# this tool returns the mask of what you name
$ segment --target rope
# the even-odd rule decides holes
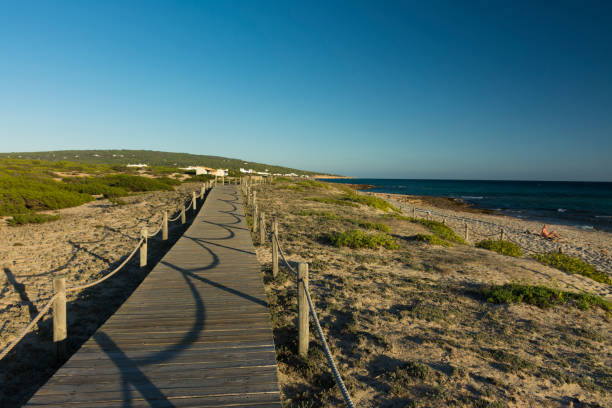
[[[0,360],[2,360],[24,337],[32,328],[48,312],[58,295],[57,293],[49,299],[45,305],[37,315],[19,335],[16,339],[11,342],[0,354]],[[141,238],[137,245],[125,260],[113,271],[101,278],[93,282],[86,284],[69,288],[66,288],[65,292],[67,293],[84,290],[99,284],[110,278],[118,272],[131,260],[146,239]],[[163,220],[162,223],[157,231],[151,235],[148,235],[148,239],[154,236],[163,228]],[[180,211],[179,214],[173,219],[168,220],[170,221],[176,221],[181,215]],[[192,205],[194,200],[191,200],[190,206],[186,208],[187,211]]]
[[[192,206],[193,204],[193,200],[191,200],[189,206],[188,205],[185,209],[185,211],[189,210]]]
[[[350,408],[354,408],[354,405],[339,373],[323,333],[318,317],[314,308],[310,293],[303,283],[303,279],[297,282],[304,287],[306,296],[309,306],[310,312],[313,318],[317,332],[322,344],[323,348],[325,354],[336,382],[342,394],[346,404]],[[291,266],[286,259],[277,237],[275,234],[271,234],[276,241],[279,252],[283,261],[288,269],[296,276],[298,276],[298,274]]]
[[[277,247],[278,249],[282,259],[288,269],[296,276],[298,276],[298,274],[291,266],[285,257],[284,253],[280,244],[277,237],[274,235],[273,234],[275,241],[276,239]]]
[[[134,250],[130,254],[117,268],[110,273],[106,275],[100,279],[91,283],[66,289],[66,293],[72,292],[74,291],[78,291],[94,286],[106,280],[118,272],[121,268],[127,264],[141,246],[144,241],[144,238],[141,239]]]
[[[354,408],[354,405],[339,373],[328,346],[318,319],[309,291],[305,286],[302,280],[299,281],[305,289],[304,290],[311,314],[325,353],[327,359],[337,384],[344,398],[346,405],[350,408]]]
[[[177,220],[181,217],[182,213],[183,212],[179,212],[177,216],[175,218],[171,218],[167,220],[170,222],[173,222]]]
[[[57,294],[50,298],[48,302],[38,314],[30,323],[12,343],[4,349],[0,355],[0,360],[4,358],[16,345],[32,328],[47,312],[51,306],[58,295]]]
[[[147,238],[151,238],[158,234],[161,230],[163,226],[163,219],[162,222],[156,232],[155,232],[151,234],[147,234]]]

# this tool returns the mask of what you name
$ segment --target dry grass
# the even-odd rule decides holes
[[[528,258],[515,258],[457,243],[452,247],[425,245],[414,237],[430,233],[426,225],[386,215],[384,211],[370,207],[330,206],[327,201],[347,192],[326,188],[304,191],[275,189],[265,186],[258,194],[260,209],[279,220],[280,240],[291,262],[309,261],[311,293],[338,366],[357,405],[361,407],[434,407],[447,406],[470,407],[563,407],[567,406],[602,407],[612,406],[612,326],[609,313],[600,307],[583,310],[570,303],[544,308],[524,303],[500,304],[489,302],[483,294],[483,289],[516,281],[532,285],[541,285],[565,292],[590,292],[612,299],[609,287],[579,275],[571,275]],[[342,406],[342,400],[311,327],[311,356],[305,361],[296,356],[296,303],[294,278],[283,271],[274,281],[270,277],[270,245],[258,247],[257,252],[263,269],[274,329],[283,398],[286,406]],[[321,238],[355,225],[347,220],[387,224],[398,249],[337,248]],[[306,201],[315,191],[322,201]]]

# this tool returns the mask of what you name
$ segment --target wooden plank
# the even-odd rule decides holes
[[[111,407],[117,406],[178,407],[281,407],[271,325],[259,265],[245,220],[242,202],[234,185],[215,187],[190,227],[118,311],[55,374],[32,398],[26,406]]]

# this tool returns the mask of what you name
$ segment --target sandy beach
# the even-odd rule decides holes
[[[472,407],[603,407],[612,405],[612,332],[609,313],[597,308],[582,310],[570,305],[542,308],[527,304],[493,304],[480,294],[482,288],[514,282],[530,285],[541,285],[574,292],[588,292],[612,300],[612,287],[579,275],[573,275],[539,263],[528,256],[516,258],[462,244],[448,247],[420,243],[412,238],[429,232],[423,225],[395,218],[383,211],[362,205],[357,208],[333,204],[343,193],[337,186],[299,190],[280,183],[274,187],[262,186],[257,193],[260,209],[279,221],[279,238],[290,262],[308,262],[310,266],[310,290],[335,359],[355,403],[361,407],[436,407],[449,406]],[[271,246],[267,243],[256,248],[263,269],[273,322],[283,397],[288,407],[303,404],[327,407],[341,406],[343,402],[330,374],[317,337],[311,328],[311,353],[307,362],[295,355],[295,279],[286,269],[277,279],[270,278]],[[398,249],[337,248],[328,242],[328,234],[355,229],[359,222],[387,224]],[[606,265],[610,239],[609,234],[552,226],[573,243],[584,248],[582,255],[595,254]],[[468,216],[520,230],[539,231],[542,225],[473,211],[463,212],[430,206],[423,202],[405,201],[404,205],[414,205],[450,215]],[[496,230],[473,225],[470,243]],[[462,235],[464,225],[455,225],[449,219],[446,223]],[[397,204],[402,197],[384,196]],[[539,248],[546,251],[550,244],[544,241]],[[312,197],[330,201],[313,202]]]
[[[442,198],[434,198],[382,193],[364,193],[383,198],[404,211],[406,215],[412,216],[413,207],[431,212],[430,218],[437,221],[442,221],[445,215],[447,224],[460,233],[464,233],[465,223],[469,226],[469,242],[475,242],[485,239],[498,239],[501,229],[504,229],[505,238],[514,241],[528,252],[539,252],[560,251],[572,255],[577,256],[612,276],[612,233],[590,229],[582,229],[560,224],[548,224],[549,230],[556,231],[562,238],[555,242],[542,238],[539,234],[544,224],[539,221],[531,221],[503,215],[497,215],[490,211],[473,208],[461,203],[453,204],[453,200]],[[415,214],[422,218],[428,217],[426,213],[420,211]],[[459,217],[467,220],[458,220],[452,217]]]
[[[166,208],[172,218],[194,190],[200,191],[201,183],[185,183],[172,192],[154,192],[137,194],[121,198],[125,205],[116,205],[102,198],[81,206],[60,210],[60,220],[43,224],[32,224],[10,228],[4,221],[0,228],[0,263],[2,270],[0,277],[0,350],[4,348],[37,315],[39,310],[53,294],[52,281],[54,277],[65,276],[67,288],[97,280],[113,269],[133,250],[139,239],[140,231],[146,226],[151,234],[159,228],[163,212]],[[17,406],[41,385],[54,368],[49,313],[39,326],[21,341],[14,352],[4,359],[0,375],[2,406]],[[137,259],[129,263],[115,276],[102,284],[80,293],[69,294],[70,309],[68,314],[71,327],[69,349],[75,349],[95,331],[129,295],[146,275],[150,267],[139,268]],[[165,242],[157,237],[149,240],[149,261],[152,266],[185,230],[179,221],[169,223],[169,241]]]

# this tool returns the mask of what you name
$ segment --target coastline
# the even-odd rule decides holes
[[[468,221],[470,233],[470,241],[474,242],[492,237],[499,237],[500,229],[505,229],[506,237],[514,241],[518,244],[533,251],[544,252],[558,251],[577,256],[592,264],[612,277],[612,233],[596,230],[587,230],[563,224],[552,222],[548,223],[549,230],[555,231],[563,238],[556,243],[542,238],[538,235],[543,225],[543,221],[523,219],[487,210],[482,210],[472,207],[465,203],[461,204],[449,198],[438,198],[411,196],[400,194],[363,192],[386,200],[397,207],[402,209],[406,215],[412,216],[412,207],[432,212],[431,219],[441,221],[444,217],[436,214],[442,214],[447,217],[446,222],[449,226],[459,232],[464,230],[466,222],[456,220],[451,217],[460,217],[473,221]],[[424,217],[426,213],[420,213],[420,218]]]

